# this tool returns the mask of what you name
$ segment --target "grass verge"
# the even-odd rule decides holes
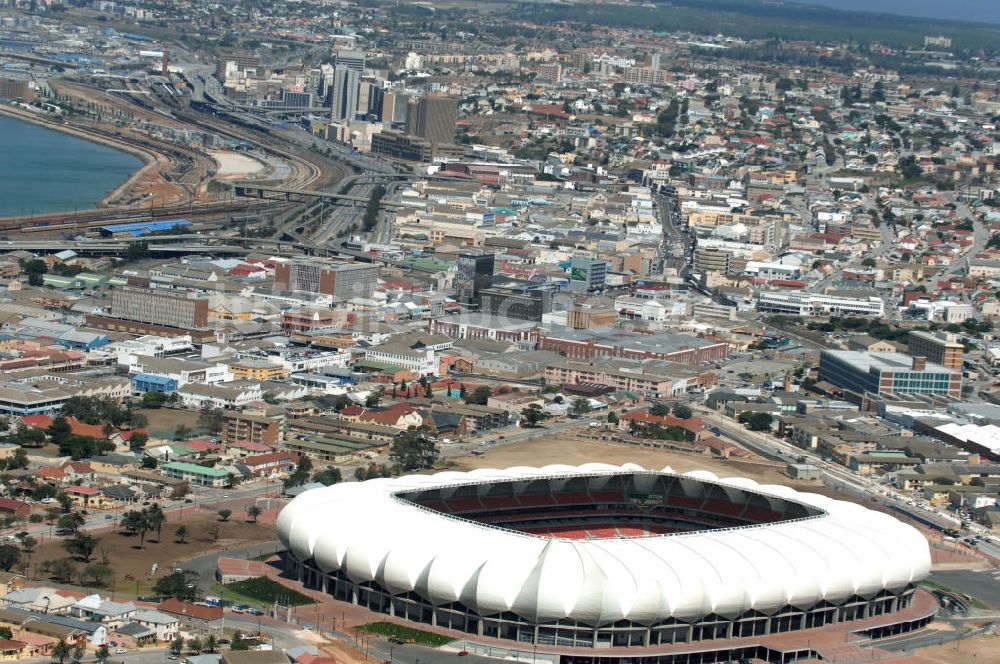
[[[266,577],[260,577],[224,585],[218,584],[213,587],[213,591],[224,599],[256,606],[269,606],[277,602],[284,606],[301,606],[315,603],[310,597],[288,588]]]
[[[411,641],[417,644],[433,647],[440,647],[452,641],[453,638],[389,622],[376,622],[356,627],[358,629],[386,637],[395,637],[407,641]]]

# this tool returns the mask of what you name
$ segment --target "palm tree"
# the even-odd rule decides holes
[[[163,511],[157,503],[153,503],[152,506],[145,510],[147,514],[147,519],[150,529],[155,529],[157,534],[157,541],[160,541],[162,528],[165,521],[166,521],[166,517]]]
[[[185,543],[185,539],[188,533],[186,526],[180,524],[176,529],[174,533],[177,540],[181,544]]]
[[[247,514],[250,518],[252,523],[256,523],[257,519],[260,515],[262,510],[256,505],[250,505],[246,507]]]
[[[152,527],[149,520],[149,512],[145,509],[141,511],[131,511],[126,513],[122,519],[122,526],[126,529],[139,535],[140,539],[139,549],[144,548],[144,542],[146,534]]]
[[[53,660],[55,660],[62,664],[64,663],[66,659],[72,655],[72,648],[64,639],[60,639],[52,648],[51,656]]]

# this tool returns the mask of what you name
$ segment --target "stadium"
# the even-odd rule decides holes
[[[927,542],[917,530],[889,516],[852,503],[741,478],[719,478],[705,470],[676,475],[669,467],[654,472],[635,466],[587,465],[442,473],[346,483],[308,491],[293,500],[278,516],[278,535],[288,549],[287,570],[306,585],[379,613],[489,639],[568,648],[642,648],[759,636],[865,620],[902,612],[913,603],[916,584],[928,574],[931,559]],[[924,626],[928,618],[899,627],[896,632]]]

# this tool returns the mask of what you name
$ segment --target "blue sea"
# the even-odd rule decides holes
[[[37,125],[0,115],[0,217],[55,212],[70,212],[92,208],[102,199],[142,166],[142,160],[132,154]]]

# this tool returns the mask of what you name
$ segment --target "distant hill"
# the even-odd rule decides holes
[[[684,30],[707,35],[722,34],[749,39],[766,39],[773,38],[868,43],[876,41],[895,47],[922,47],[924,35],[942,35],[952,38],[954,48],[993,52],[1000,51],[1000,25],[897,15],[870,11],[851,11],[812,4],[766,0],[661,0],[654,5],[589,4],[584,2],[564,3],[557,2],[524,4],[518,9],[527,19],[543,23],[563,21],[589,23],[621,28],[646,28],[656,31]],[[808,2],[865,5],[869,8],[891,5],[898,7],[928,5],[931,0],[807,0]],[[1000,13],[1000,0],[951,0],[958,5],[980,6],[989,13]],[[997,7],[986,8],[986,2],[996,2]],[[944,12],[951,3],[940,3]]]
[[[882,12],[907,16],[959,20],[1000,24],[1000,3],[995,0],[951,0],[945,3],[938,0],[799,0],[805,3],[822,5],[839,9]]]

